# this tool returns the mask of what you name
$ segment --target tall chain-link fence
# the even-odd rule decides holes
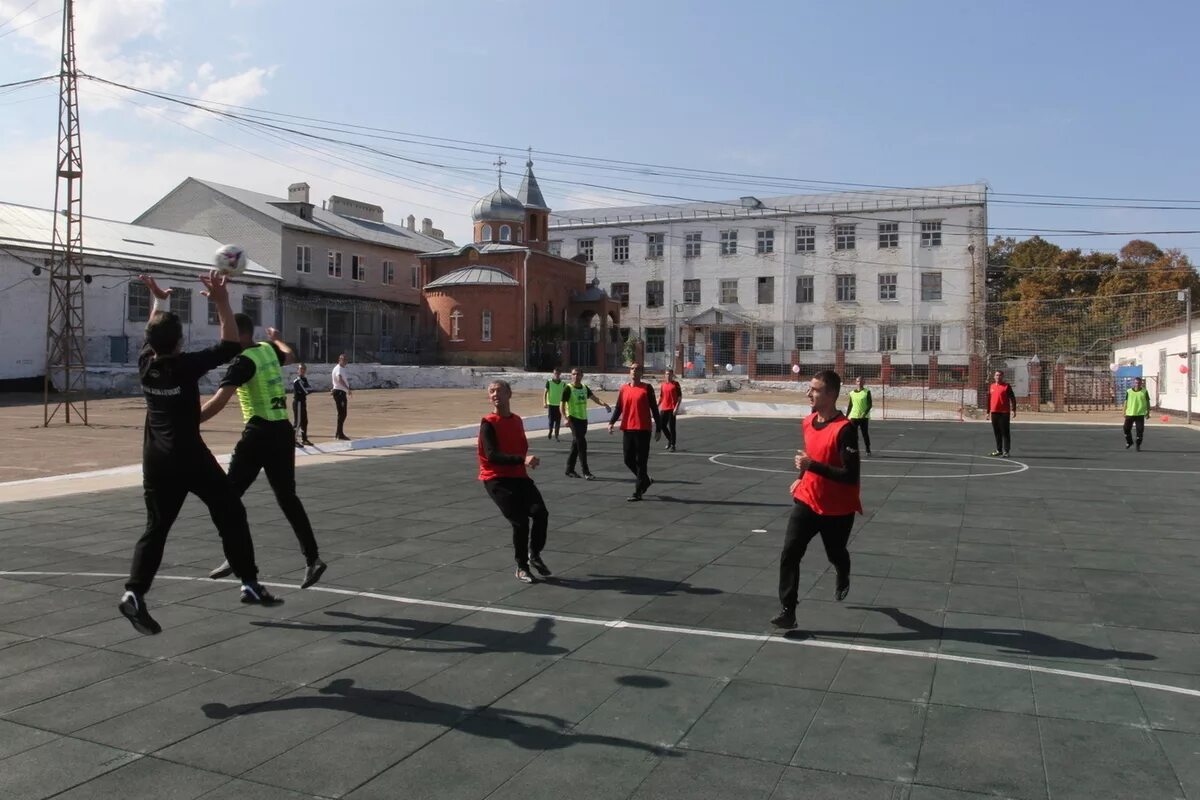
[[[412,364],[437,363],[437,352],[433,337],[421,325],[418,307],[369,299],[339,298],[317,295],[307,296],[289,293],[280,296],[280,326],[285,339],[293,344],[301,360],[313,363],[333,363],[341,353],[346,354],[351,363]]]

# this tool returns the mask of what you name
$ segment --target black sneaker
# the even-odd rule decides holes
[[[990,453],[990,457],[1000,457],[1004,454],[999,450],[995,450]]]
[[[224,578],[233,574],[233,569],[227,560],[225,560],[216,568],[209,573],[209,578],[214,580]]]
[[[318,581],[325,571],[327,567],[326,563],[318,558],[306,567],[305,577],[301,585],[301,589],[306,589],[313,585]]]
[[[306,438],[301,440],[302,445],[307,446],[315,446],[313,442],[312,442]]]
[[[161,632],[161,626],[151,617],[145,604],[144,597],[138,595],[132,591],[126,591],[118,607],[120,612],[130,621],[136,631],[146,635],[153,635]]]
[[[1129,449],[1133,446],[1133,442],[1127,442],[1125,446],[1125,449]]]
[[[637,502],[642,500],[642,496],[641,493],[636,492],[627,498],[627,502]]]
[[[515,571],[515,578],[522,583],[531,584],[535,582],[527,567],[518,566]]]
[[[779,613],[769,621],[773,626],[781,628],[791,629],[796,627],[796,618],[794,609],[782,609]]]
[[[850,587],[850,578],[849,573],[839,573],[837,575],[837,579],[835,593],[835,598],[839,603],[847,597]]]
[[[283,601],[273,595],[264,587],[259,583],[255,582],[253,583],[243,583],[241,591],[241,602],[249,604],[256,604],[266,606],[274,606],[282,603]]]
[[[1136,444],[1136,451],[1140,452],[1141,450],[1141,444],[1140,442]]]
[[[553,573],[538,554],[531,557],[530,562],[531,566],[536,569],[541,576],[549,576]]]
[[[1010,452],[1008,451],[1004,451],[1003,456],[1005,458],[1009,458],[1010,456]]]
[[[579,479],[580,475],[573,470],[569,470],[565,472],[566,477],[571,478]]]
[[[596,476],[591,473],[584,473],[583,478],[587,481],[591,481],[596,480]]]

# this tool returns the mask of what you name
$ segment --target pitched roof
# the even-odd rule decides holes
[[[290,228],[363,241],[379,245],[418,252],[444,247],[452,242],[409,230],[404,226],[339,215],[318,207],[313,208],[311,221],[303,219],[278,205],[289,204],[289,200],[245,189],[194,178],[189,178]]]
[[[213,269],[213,256],[222,243],[208,236],[177,232],[86,216],[82,220],[84,254],[130,262],[131,267],[148,265],[200,271]],[[54,211],[0,202],[0,248],[8,247],[50,252],[52,248]],[[280,277],[249,259],[244,276],[262,281],[278,281]]]
[[[517,195],[518,200],[526,207],[538,210],[550,210],[546,204],[535,176],[532,169],[533,163],[531,159],[526,162],[526,170]]]
[[[470,243],[459,246],[444,247],[437,250],[422,253],[422,257],[440,257],[460,255],[470,248],[481,254],[509,252],[522,252],[528,250],[528,246],[506,243],[487,242],[482,244]]]
[[[518,282],[508,273],[500,268],[487,266],[471,266],[452,271],[425,285],[425,290],[455,286],[478,285],[503,286],[519,286]]]

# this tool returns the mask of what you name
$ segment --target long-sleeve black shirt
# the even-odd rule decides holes
[[[855,426],[846,424],[839,433],[837,442],[843,466],[839,467],[814,461],[810,464],[809,469],[816,474],[837,482],[857,485],[860,481],[860,459],[858,449],[858,432]],[[840,417],[840,412],[837,416],[823,423],[814,420],[813,427],[820,430]]]

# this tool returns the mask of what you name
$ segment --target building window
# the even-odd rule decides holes
[[[450,337],[451,341],[462,341],[461,336],[462,319],[463,317],[461,310],[455,309],[450,316]]]
[[[683,282],[683,302],[686,304],[699,304],[701,301],[701,279],[685,279]]]
[[[512,235],[512,228],[508,225],[501,225],[499,231],[499,237],[501,242],[507,242],[511,241]]]
[[[814,277],[810,275],[797,277],[796,286],[796,303],[814,303]]]
[[[774,328],[757,328],[755,335],[756,350],[759,352],[770,352],[775,349]]]
[[[330,250],[328,253],[328,276],[340,279],[342,276],[342,253]]]
[[[836,296],[836,302],[856,302],[856,276],[852,274],[838,274],[835,276]]]
[[[140,281],[132,280],[128,285],[128,303],[128,320],[132,322],[145,322],[149,320],[151,305],[149,290]]]
[[[720,232],[720,255],[726,256],[736,254],[737,250],[738,231],[734,230],[728,230]]]
[[[697,258],[701,256],[702,233],[698,232],[685,233],[685,249],[684,254],[685,258]]]
[[[651,259],[662,258],[664,254],[665,235],[662,233],[651,233],[647,235],[647,258]]]
[[[761,254],[769,254],[774,252],[774,229],[765,229],[756,231],[756,253]]]
[[[896,273],[885,273],[878,276],[878,300],[885,301],[897,301],[897,285],[898,277]]]
[[[942,274],[939,272],[923,272],[921,275],[921,301],[938,301],[942,300]]]
[[[937,247],[942,245],[942,221],[921,221],[921,247]]]
[[[758,277],[757,282],[757,302],[761,305],[770,305],[774,303],[774,277]]]
[[[562,240],[551,240],[548,244],[548,252],[552,255],[557,256],[561,256],[562,246]]]
[[[216,325],[220,324],[219,314],[215,303],[210,299],[207,303],[207,321],[209,325]]]
[[[879,223],[878,230],[878,245],[879,249],[885,249],[898,248],[899,244],[899,225],[895,222],[890,222],[886,223]]]
[[[244,295],[242,299],[242,313],[249,317],[253,322],[256,327],[262,325],[261,310],[261,298],[253,295]]]
[[[419,267],[411,267],[410,272],[410,287],[415,289],[419,287]]]
[[[646,304],[648,308],[656,308],[663,306],[664,296],[664,282],[661,280],[646,281]]]
[[[362,282],[366,280],[366,269],[365,260],[362,256],[356,255],[351,255],[351,277],[353,281]]]
[[[665,352],[665,333],[666,329],[662,327],[647,327],[645,330],[645,353],[650,354],[661,353]]]
[[[856,247],[856,226],[853,224],[834,224],[835,250],[854,250]]]
[[[624,263],[629,261],[629,236],[614,236],[612,239],[612,261],[619,263]]]
[[[492,226],[489,224],[484,224],[480,230],[480,238],[481,242],[489,242],[492,240],[493,234]]]
[[[303,245],[298,245],[296,249],[296,271],[300,273],[311,273],[312,269],[311,247]]]
[[[615,300],[619,301],[621,307],[626,309],[629,305],[629,284],[626,282],[611,283],[610,292],[610,297]]]
[[[386,285],[392,285],[395,281],[395,268],[393,262],[386,260],[382,262],[381,269],[382,283]]]
[[[856,346],[856,326],[852,323],[838,323],[835,329],[835,347],[842,351],[854,351]]]
[[[796,226],[796,241],[795,252],[800,253],[815,251],[815,226]]]
[[[492,342],[492,311],[486,310],[481,313],[481,342]]]
[[[921,327],[921,352],[928,353],[938,353],[941,349],[941,324],[923,324]]]
[[[881,324],[878,328],[878,348],[879,352],[894,352],[897,350],[898,326],[894,324]]]
[[[794,335],[795,350],[808,351],[814,350],[814,325],[796,325]]]
[[[169,303],[170,311],[178,316],[180,320],[183,324],[190,324],[192,320],[191,310],[192,292],[191,288],[173,288],[169,297]]]
[[[584,257],[588,263],[594,261],[594,239],[590,238],[586,238],[577,240],[577,255]]]
[[[720,293],[720,304],[734,304],[738,303],[738,280],[736,279],[720,279],[719,283]]]

